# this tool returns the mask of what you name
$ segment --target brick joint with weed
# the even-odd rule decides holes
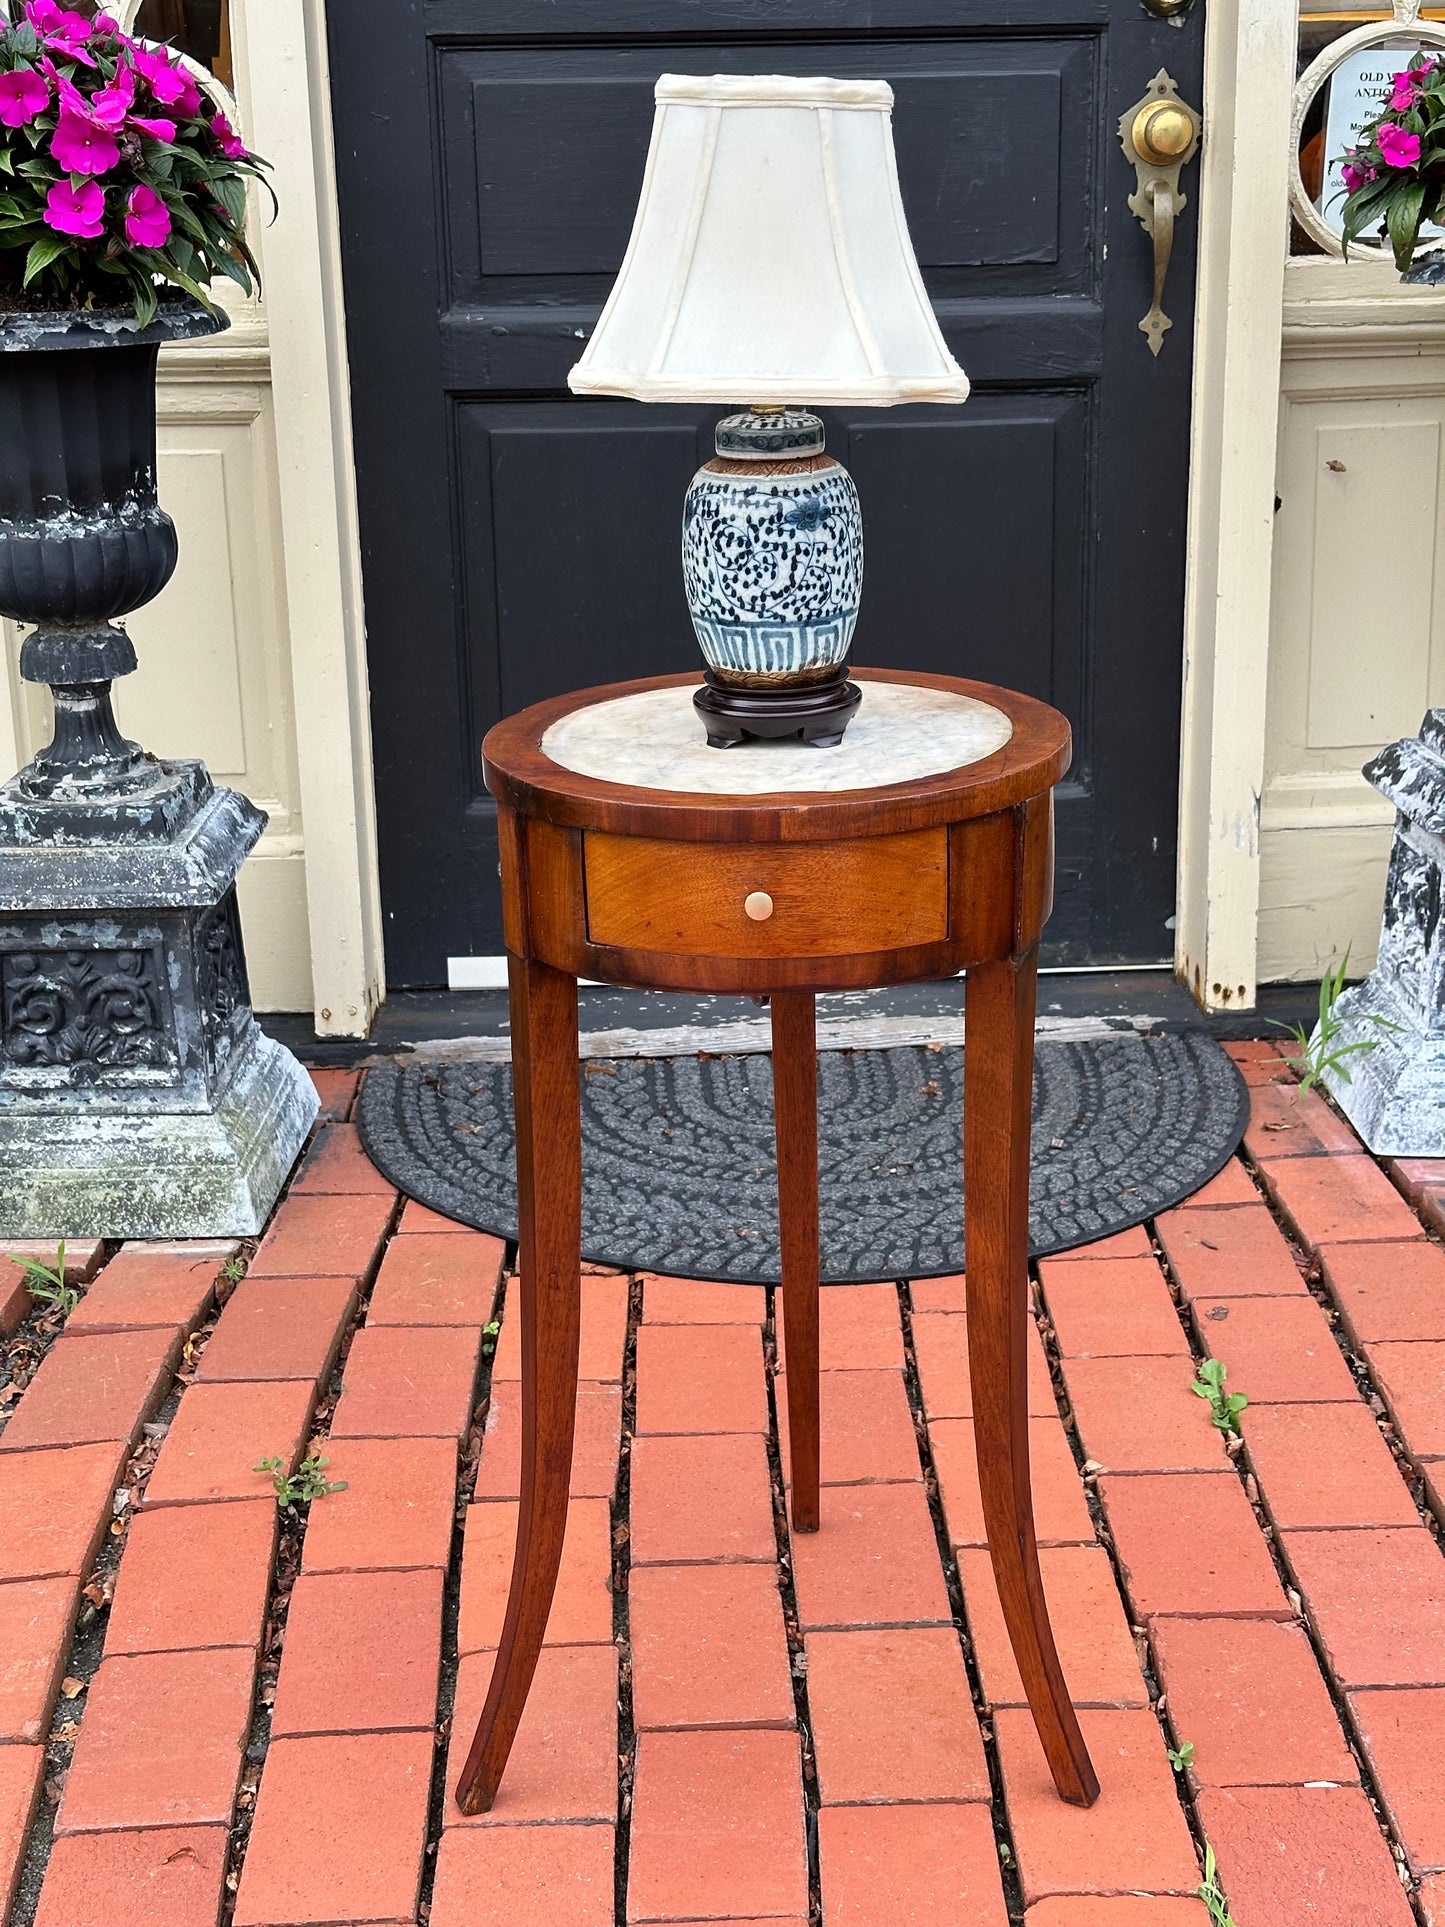
[[[299,1507],[347,1489],[346,1480],[330,1481],[324,1475],[329,1461],[325,1455],[312,1455],[304,1458],[294,1473],[287,1473],[284,1460],[279,1454],[262,1459],[252,1470],[270,1476],[277,1498],[278,1507],[284,1512],[295,1515]]]
[[[1228,1393],[1223,1389],[1228,1370],[1221,1360],[1212,1357],[1201,1363],[1190,1390],[1209,1403],[1211,1423],[1226,1436],[1240,1436],[1239,1415],[1248,1405],[1248,1398],[1243,1393]]]
[[[22,1268],[30,1296],[66,1317],[77,1307],[81,1293],[66,1282],[66,1244],[62,1239],[57,1245],[54,1267],[47,1266],[38,1258],[10,1254],[10,1261]]]

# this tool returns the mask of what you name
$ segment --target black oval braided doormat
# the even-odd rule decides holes
[[[590,1261],[698,1278],[777,1282],[779,1265],[770,1057],[748,1055],[591,1060],[582,1067],[584,1191],[582,1250]],[[1140,1223],[1194,1192],[1220,1169],[1240,1143],[1248,1111],[1245,1087],[1230,1058],[1203,1032],[1039,1041],[1035,1069],[1030,1232],[1034,1255],[1048,1255]],[[962,1270],[962,1051],[956,1046],[820,1052],[819,1111],[822,1274],[828,1282],[927,1277]],[[409,1196],[454,1219],[511,1239],[517,1234],[511,1072],[508,1064],[399,1062],[373,1067],[364,1082],[357,1118],[364,1144],[374,1163]]]

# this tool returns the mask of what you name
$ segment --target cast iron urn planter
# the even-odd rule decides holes
[[[161,761],[121,735],[111,710],[111,680],[136,668],[135,650],[119,619],[153,599],[175,570],[177,535],[156,494],[155,374],[160,343],[217,332],[226,318],[191,303],[165,306],[146,328],[129,313],[0,316],[0,613],[31,627],[20,652],[21,677],[51,687],[54,739],[0,790],[0,1237],[192,1237],[258,1232],[315,1116],[317,1101],[308,1076],[288,1053],[260,1033],[252,1015],[235,895],[237,871],[265,827],[266,816],[236,792],[215,787],[200,761]]]

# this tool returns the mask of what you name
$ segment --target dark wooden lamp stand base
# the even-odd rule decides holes
[[[705,672],[706,684],[693,695],[694,706],[705,725],[710,747],[732,747],[748,739],[781,739],[797,736],[806,744],[821,747],[837,746],[862,699],[861,689],[850,680],[846,663],[828,681],[776,688],[743,687],[721,682],[710,669]]]

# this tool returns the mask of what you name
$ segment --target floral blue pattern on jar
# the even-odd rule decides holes
[[[839,463],[805,472],[763,476],[704,468],[692,480],[684,505],[682,559],[688,601],[703,656],[719,677],[787,677],[840,664],[847,655],[858,613],[863,566],[861,512],[853,480]]]

